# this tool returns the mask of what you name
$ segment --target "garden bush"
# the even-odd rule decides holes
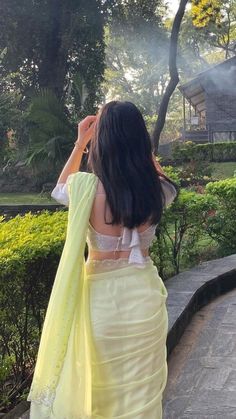
[[[42,214],[33,215],[29,213],[24,216],[19,215],[6,222],[2,216],[0,222],[0,314],[0,350],[1,354],[0,363],[0,405],[7,402],[10,390],[4,385],[7,377],[10,389],[19,386],[29,373],[29,371],[34,364],[44,317],[55,275],[65,239],[66,229],[67,211],[58,211],[52,214],[45,210]]]
[[[208,234],[218,243],[219,247],[220,255],[225,256],[236,252],[236,177],[227,179],[216,182],[211,182],[206,185],[206,192],[214,198],[217,202],[217,206],[216,210],[213,215],[207,221],[206,229]]]
[[[183,163],[181,167],[178,168],[179,172],[178,176],[181,180],[180,182],[182,187],[198,185],[204,185],[211,180],[212,172],[212,167],[210,164],[210,162],[204,161],[191,160],[190,162],[184,163]]]
[[[160,224],[157,230],[157,237],[154,241],[151,251],[151,255],[158,268],[159,272],[163,279],[178,273],[181,269],[186,268],[201,261],[198,259],[199,251],[199,241],[204,238],[204,246],[206,246],[206,239],[209,242],[214,240],[206,236],[205,223],[210,213],[216,209],[216,199],[211,196],[188,191],[182,189],[177,200],[171,205],[165,211]]]
[[[176,183],[176,185],[180,186],[181,182],[180,177],[179,173],[180,174],[179,170],[177,169],[172,166],[168,165],[168,166],[163,167],[163,169],[165,173],[170,179]]]
[[[188,142],[176,144],[173,150],[173,160],[179,162],[188,162],[193,160],[202,161],[214,161],[218,162],[229,161],[236,161],[236,142],[225,142],[200,144],[196,144],[190,141],[186,141]]]

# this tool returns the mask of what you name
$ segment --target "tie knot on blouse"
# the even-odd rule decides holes
[[[89,222],[87,237],[89,248],[100,251],[108,251],[131,250],[128,261],[130,263],[134,263],[140,267],[145,267],[145,258],[142,253],[142,249],[147,249],[150,247],[151,243],[155,236],[156,225],[151,225],[142,232],[138,232],[137,228],[130,229],[126,227],[123,228],[123,232],[121,236],[113,236],[97,232]],[[51,194],[52,197],[62,204],[69,205],[69,197],[67,183],[57,183]],[[164,195],[165,195],[165,206],[169,205],[174,199],[177,193],[177,192],[173,185],[163,178],[160,178]]]
[[[142,249],[150,248],[149,247],[152,241],[155,236],[156,225],[150,225],[148,228],[141,232],[138,232],[137,228],[130,229],[126,227],[123,227],[123,232],[121,236],[113,236],[97,232],[89,222],[89,227],[87,237],[89,248],[99,251],[120,251],[131,250],[128,261],[130,263],[136,263],[142,265],[145,263],[145,258],[142,253]]]

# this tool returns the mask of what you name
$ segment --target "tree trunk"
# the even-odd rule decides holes
[[[51,26],[48,35],[47,43],[45,46],[44,58],[39,67],[39,83],[40,87],[44,87],[52,89],[58,99],[62,99],[66,74],[68,70],[67,58],[68,54],[68,50],[63,43],[62,38],[62,34],[64,34],[64,39],[66,33],[68,38],[67,29],[70,23],[70,16],[62,1],[55,0],[51,0],[50,4],[49,13],[51,20]]]
[[[180,27],[185,11],[188,0],[181,0],[179,6],[178,10],[175,16],[171,32],[170,40],[169,55],[169,69],[170,79],[162,99],[159,110],[158,117],[154,130],[152,139],[154,148],[154,154],[157,155],[159,143],[160,136],[163,129],[165,123],[168,106],[170,99],[179,81],[179,79],[176,61],[177,59],[177,55],[178,39],[179,35]]]

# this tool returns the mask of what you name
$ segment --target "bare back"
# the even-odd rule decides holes
[[[98,232],[102,234],[116,236],[121,236],[123,227],[122,225],[113,226],[115,225],[109,225],[104,223],[104,216],[105,210],[106,194],[102,183],[99,179],[97,190],[92,208],[91,215],[89,220],[93,228]],[[89,255],[90,259],[116,259],[129,257],[131,250],[127,251],[116,251],[116,254],[114,256],[114,251],[106,252],[102,252],[90,250]],[[106,218],[109,223],[112,218],[111,212],[108,204],[107,206],[106,211]],[[138,232],[141,232],[147,228],[151,225],[147,223],[137,228]],[[148,256],[148,249],[142,250],[143,256]]]

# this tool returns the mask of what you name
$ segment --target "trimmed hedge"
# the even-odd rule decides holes
[[[236,178],[229,178],[221,181],[215,182],[211,182],[206,185],[206,192],[217,200],[217,208],[213,216],[209,218],[207,225],[207,233],[216,241],[217,241],[220,249],[221,255],[225,256],[236,252]]]
[[[65,239],[66,230],[67,212],[61,211],[53,213],[46,211],[36,215],[28,213],[24,216],[18,216],[5,222],[3,217],[0,217],[0,335],[0,403],[7,399],[7,388],[4,384],[6,379],[10,380],[12,388],[20,384],[28,375],[31,368],[34,364],[44,317],[54,279]]]
[[[217,162],[236,161],[236,142],[207,143],[205,144],[196,144],[190,141],[184,143],[176,144],[173,150],[173,160],[180,162],[188,162],[192,160],[203,161],[213,161]]]

